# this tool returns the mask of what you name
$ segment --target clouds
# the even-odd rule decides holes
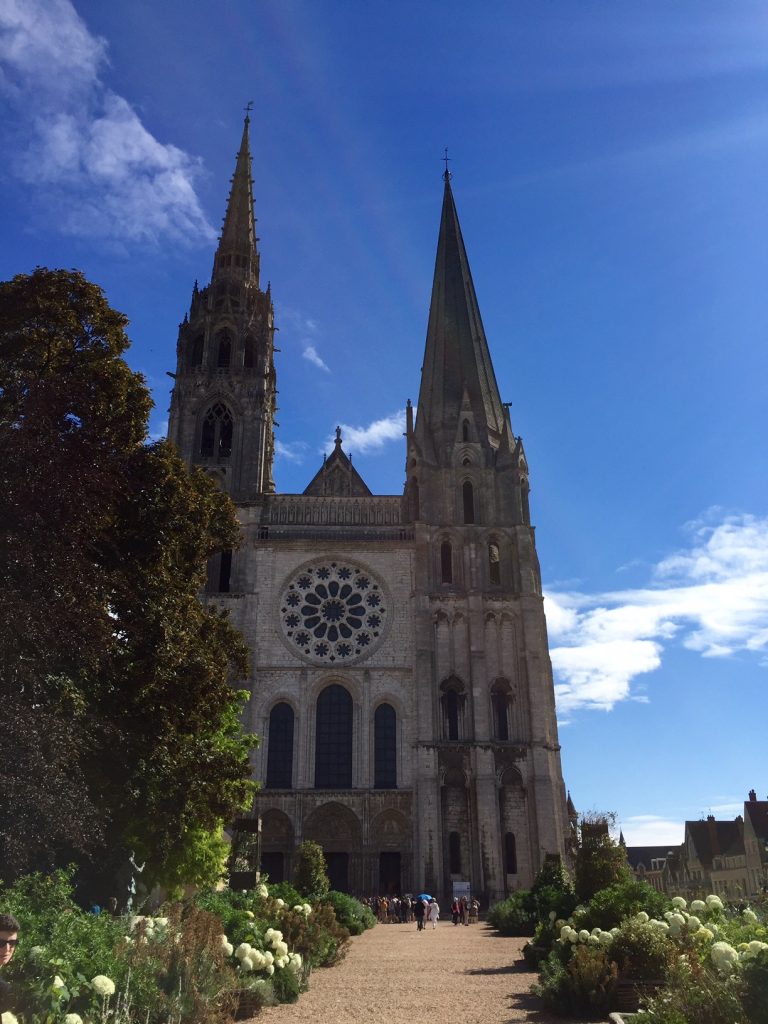
[[[632,680],[661,666],[665,648],[674,640],[706,657],[725,657],[746,651],[768,657],[768,519],[746,515],[721,517],[719,523],[702,522],[689,525],[690,546],[662,560],[655,568],[650,587],[591,595],[577,592],[551,592],[545,597],[559,713],[564,716],[579,708],[610,710],[619,700],[645,699],[632,690]]]
[[[18,139],[12,148],[16,155],[10,169],[18,179],[34,188],[34,202],[43,205],[48,224],[67,234],[126,242],[157,243],[162,240],[188,244],[214,241],[216,234],[203,213],[195,188],[202,169],[200,161],[173,145],[161,143],[150,133],[127,101],[107,88],[102,77],[106,61],[106,42],[91,35],[69,0],[0,0],[0,90],[16,124]]]
[[[330,372],[330,369],[318,353],[314,345],[310,344],[307,344],[302,353],[302,357],[317,367],[326,372]]]
[[[391,441],[401,441],[405,430],[405,410],[401,409],[388,416],[375,420],[367,426],[355,426],[342,423],[341,428],[345,451],[360,454],[365,454],[382,450]],[[333,446],[333,438],[329,438],[326,442],[323,450]]]
[[[622,819],[620,824],[627,846],[667,846],[670,850],[678,846],[683,842],[685,829],[684,822],[653,815],[635,815]]]

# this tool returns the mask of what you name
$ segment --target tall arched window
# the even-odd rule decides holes
[[[495,738],[502,741],[509,741],[509,729],[508,712],[509,700],[508,693],[499,686],[495,686],[491,695],[491,699],[493,714],[493,725]]]
[[[223,550],[220,555],[218,579],[218,591],[222,593],[229,593],[231,588],[232,550]]]
[[[491,542],[488,546],[489,580],[491,584],[497,585],[501,583],[500,553],[498,544]]]
[[[462,870],[461,863],[461,841],[460,834],[454,831],[449,834],[449,870],[450,874],[456,874],[460,875]]]
[[[292,707],[284,701],[274,706],[270,714],[269,723],[267,768],[265,785],[267,788],[290,789],[292,784],[293,747],[294,737],[294,713]]]
[[[255,342],[253,338],[247,337],[244,344],[243,359],[243,365],[245,369],[251,369],[255,367]]]
[[[462,486],[463,510],[464,524],[475,524],[475,511],[473,487],[471,481],[465,481]]]
[[[218,368],[226,368],[230,366],[232,350],[232,343],[230,337],[227,333],[223,333],[218,337],[217,358],[216,364]]]
[[[459,700],[457,692],[451,688],[445,694],[442,699],[444,711],[446,735],[447,740],[459,740]]]
[[[231,413],[224,403],[218,402],[208,409],[203,419],[201,437],[200,454],[205,457],[213,457],[225,459],[230,457],[232,448],[233,424]]]
[[[382,704],[376,710],[374,718],[374,789],[394,789],[397,785],[396,756],[396,714],[394,708],[388,704]]]
[[[469,421],[465,419],[462,424],[462,440],[465,442],[469,441]]]
[[[440,551],[441,557],[441,582],[445,584],[453,584],[452,547],[448,540],[442,542]]]
[[[334,684],[324,688],[317,701],[316,721],[315,789],[348,789],[352,787],[353,715],[352,697],[344,687]]]
[[[504,839],[505,868],[506,874],[517,874],[516,842],[514,833],[506,832]]]
[[[189,348],[189,364],[194,367],[200,366],[203,360],[204,340],[204,335],[197,335],[192,341]]]

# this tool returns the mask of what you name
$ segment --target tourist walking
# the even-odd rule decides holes
[[[439,919],[439,914],[440,910],[439,905],[435,899],[433,898],[430,902],[428,909],[428,919],[432,924],[433,931],[434,930]]]
[[[417,927],[417,931],[422,931],[424,927],[424,922],[426,910],[426,906],[425,901],[421,899],[417,899],[415,902],[414,911],[414,915],[416,919]]]
[[[451,909],[452,919],[454,926],[458,925],[460,923],[461,915],[461,909],[460,902],[458,898],[454,897],[452,902]]]

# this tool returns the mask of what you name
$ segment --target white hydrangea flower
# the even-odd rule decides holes
[[[312,911],[312,907],[309,903],[305,903],[302,906],[303,912],[307,917]]]
[[[684,917],[678,913],[677,914],[673,913],[670,918],[668,923],[669,925],[669,930],[671,935],[675,936],[679,935],[686,922]]]
[[[768,944],[758,940],[752,940],[747,945],[747,951],[750,956],[755,956],[763,950],[768,949]]]
[[[271,964],[265,968],[266,973],[270,976],[274,975],[275,967]]]
[[[259,950],[253,949],[249,955],[249,958],[255,970],[262,970],[266,965],[266,960],[264,954]]]
[[[247,918],[251,919],[252,920],[255,916],[253,912],[249,910],[246,910],[245,913]]]
[[[723,910],[723,905],[722,900],[716,894],[711,894],[706,897],[706,905],[712,910]]]
[[[742,916],[746,922],[752,924],[756,924],[758,920],[757,916],[754,911],[750,908],[745,908],[742,913]]]
[[[274,901],[278,907],[283,907],[285,906],[285,902],[282,898],[278,898]]]
[[[590,932],[585,929],[581,929],[578,933],[578,937],[581,942],[587,942],[590,936]]]
[[[714,933],[708,928],[704,926],[700,928],[696,931],[696,938],[703,941],[711,941],[714,937]]]
[[[65,988],[65,983],[62,978],[58,975],[56,975],[53,980],[52,985],[53,990],[57,990]]]
[[[269,894],[267,886],[264,884],[260,884],[257,888],[257,893],[259,897],[263,898],[267,898]]]
[[[695,932],[701,927],[701,923],[699,919],[694,915],[690,915],[687,920],[686,925],[687,929],[691,932]]]
[[[680,896],[675,896],[671,901],[672,906],[678,909],[678,910],[686,908],[687,904],[686,900]]]
[[[235,951],[235,956],[240,960],[249,955],[251,951],[252,947],[249,943],[244,942],[239,945]]]
[[[572,930],[570,926],[566,924],[560,930],[560,940],[567,941]]]
[[[274,962],[274,957],[273,952],[267,951],[263,954],[266,965],[267,964],[268,967],[272,966]]]
[[[239,968],[242,972],[247,973],[253,970],[254,966],[250,956],[247,955],[240,958]]]
[[[707,907],[705,902],[699,899],[692,901],[690,909],[692,913],[697,915],[702,913],[706,911]]]
[[[650,919],[648,914],[643,910],[636,915],[637,919],[642,923],[647,923]]]
[[[91,981],[91,985],[95,992],[103,997],[109,997],[115,993],[115,983],[109,977],[102,975],[96,975]]]
[[[63,1024],[83,1024],[82,1018],[79,1014],[75,1013],[69,1013],[64,1016],[63,1020]]]
[[[599,937],[599,943],[605,946],[609,946],[613,940],[613,937],[610,932],[602,932]]]
[[[0,1016],[0,1020],[1,1024],[18,1024],[16,1016],[12,1013],[8,1011],[4,1011]]]
[[[168,917],[157,917],[153,919],[154,925],[160,928],[166,928],[168,925]]]
[[[297,904],[292,908],[294,912],[301,913],[303,914],[303,905],[301,904]]]
[[[711,959],[717,971],[723,975],[731,973],[739,959],[739,955],[736,949],[728,943],[722,941],[713,943],[711,950]]]

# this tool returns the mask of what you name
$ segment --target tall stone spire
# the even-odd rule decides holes
[[[471,411],[478,437],[484,443],[497,448],[504,428],[505,418],[476,296],[451,187],[451,174],[446,170],[444,174],[444,194],[426,343],[415,429],[415,439],[425,458],[430,454],[442,462],[442,454],[455,442],[460,415],[468,407]]]
[[[250,279],[258,288],[259,280],[259,259],[255,225],[249,132],[250,116],[246,113],[240,147],[238,153],[221,234],[214,262],[212,282],[228,273],[239,278]]]

